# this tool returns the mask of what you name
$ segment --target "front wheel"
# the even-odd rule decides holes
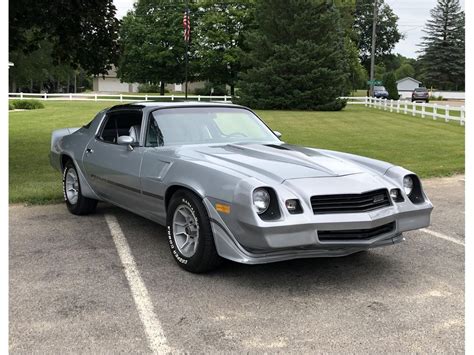
[[[95,212],[98,200],[87,198],[82,195],[78,172],[75,166],[71,160],[70,160],[65,163],[63,174],[63,189],[64,197],[68,210],[73,214],[78,215],[82,215],[89,214]]]
[[[214,269],[221,264],[222,258],[217,254],[210,222],[207,212],[200,198],[190,191],[184,190],[179,190],[171,198],[167,212],[167,230],[170,248],[173,256],[178,265],[189,272],[198,273],[202,273]]]

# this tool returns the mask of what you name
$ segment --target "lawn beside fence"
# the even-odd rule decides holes
[[[257,112],[271,128],[281,132],[285,142],[327,149],[332,149],[366,156],[391,162],[405,167],[417,173],[422,177],[445,176],[464,172],[464,128],[457,123],[445,123],[442,119],[438,121],[359,106],[349,105],[343,111],[337,112],[263,111]],[[77,127],[89,122],[100,109],[118,104],[117,102],[67,101],[44,101],[45,108],[40,110],[9,112],[9,199],[11,203],[48,203],[61,201],[62,197],[60,173],[53,170],[49,164],[50,138],[52,130],[67,127]]]

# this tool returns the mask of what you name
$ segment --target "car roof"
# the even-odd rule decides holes
[[[237,105],[230,102],[215,102],[193,101],[173,101],[169,102],[147,101],[140,102],[135,102],[121,105],[117,105],[110,108],[109,111],[121,110],[126,109],[141,109],[146,108],[150,109],[171,107],[175,108],[184,107],[229,107],[244,108],[243,106]]]

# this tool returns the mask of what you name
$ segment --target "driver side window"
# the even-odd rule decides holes
[[[139,143],[142,118],[142,113],[139,111],[125,111],[123,112],[114,112],[107,114],[106,120],[100,133],[98,138],[103,141],[109,143],[116,144],[119,136],[130,136],[135,139],[135,141]]]

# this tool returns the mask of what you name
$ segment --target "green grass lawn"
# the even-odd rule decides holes
[[[450,123],[373,109],[352,105],[339,112],[260,111],[258,113],[272,129],[282,132],[284,141],[291,143],[353,153],[387,161],[406,167],[423,177],[444,176],[464,172],[464,128],[457,123]],[[50,136],[52,130],[67,127],[76,127],[89,122],[100,109],[118,104],[114,102],[75,102],[45,101],[45,109],[9,113],[9,164],[10,202],[43,203],[58,202],[62,198],[60,173],[52,169],[49,164]]]

